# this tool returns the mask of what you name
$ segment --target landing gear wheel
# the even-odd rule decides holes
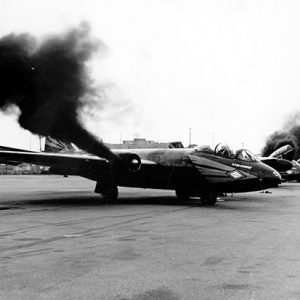
[[[113,174],[112,174],[111,170],[108,170],[107,172],[101,175],[100,179],[97,183],[95,189],[95,193],[97,193],[101,195],[101,199],[105,202],[116,202],[118,198],[118,188],[114,180]]]
[[[202,205],[214,205],[216,203],[217,199],[217,198],[216,194],[212,193],[206,193],[201,195],[201,201]]]
[[[190,198],[186,191],[183,189],[176,189],[175,192],[178,200],[183,201],[188,201]]]
[[[116,185],[112,185],[106,192],[101,194],[102,198],[103,201],[106,202],[110,203],[112,202],[116,202],[118,198],[118,187]]]

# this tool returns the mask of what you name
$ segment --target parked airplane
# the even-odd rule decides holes
[[[96,181],[95,192],[110,200],[117,199],[119,186],[175,190],[178,198],[185,201],[191,197],[200,197],[202,204],[209,205],[215,204],[218,195],[223,193],[255,191],[278,186],[281,181],[280,174],[274,169],[261,162],[249,150],[241,149],[234,153],[225,145],[218,144],[214,150],[207,146],[190,149],[183,148],[173,149],[147,149],[111,150],[120,160],[110,161],[103,158],[91,155],[64,143],[47,137],[45,148],[46,152],[27,152],[16,150],[0,150],[0,162],[9,164],[28,163],[50,166],[53,173],[65,175],[78,175]]]
[[[281,147],[266,157],[259,157],[260,160],[264,163],[268,165],[276,170],[281,174],[290,170],[293,166],[292,162],[288,160],[282,158],[283,155],[288,153],[292,151],[293,149],[290,145],[286,145]]]
[[[285,181],[292,181],[297,180],[295,181],[300,182],[300,163],[299,165],[300,160],[296,161],[294,160],[290,163],[292,163],[292,168],[284,172],[280,172],[282,177]]]
[[[300,163],[299,165],[300,160],[296,161],[296,160],[289,161],[281,158],[286,154],[293,150],[293,147],[291,145],[287,144],[287,145],[281,147],[275,151],[268,157],[261,158],[262,161],[277,170],[280,174],[283,180],[288,181],[292,181],[297,180],[295,181],[300,182]]]

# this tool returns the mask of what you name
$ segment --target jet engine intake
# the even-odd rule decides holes
[[[132,153],[120,153],[122,154],[118,154],[118,155],[121,159],[122,162],[127,169],[132,172],[138,172],[141,167],[141,161],[140,157],[136,154]]]

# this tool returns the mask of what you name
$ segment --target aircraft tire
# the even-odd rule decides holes
[[[201,197],[201,201],[202,205],[214,205],[216,203],[217,199],[217,195],[213,193],[206,193],[199,196]]]
[[[112,185],[107,191],[106,193],[102,194],[102,200],[104,200],[106,202],[116,202],[118,198],[118,187],[116,185]]]
[[[187,192],[183,189],[176,189],[175,191],[177,199],[181,201],[187,201],[189,200],[189,196]]]

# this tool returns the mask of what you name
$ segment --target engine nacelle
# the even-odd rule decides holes
[[[137,172],[141,167],[141,161],[140,157],[136,154],[132,153],[119,153],[118,155],[121,159],[123,166],[132,172]]]

